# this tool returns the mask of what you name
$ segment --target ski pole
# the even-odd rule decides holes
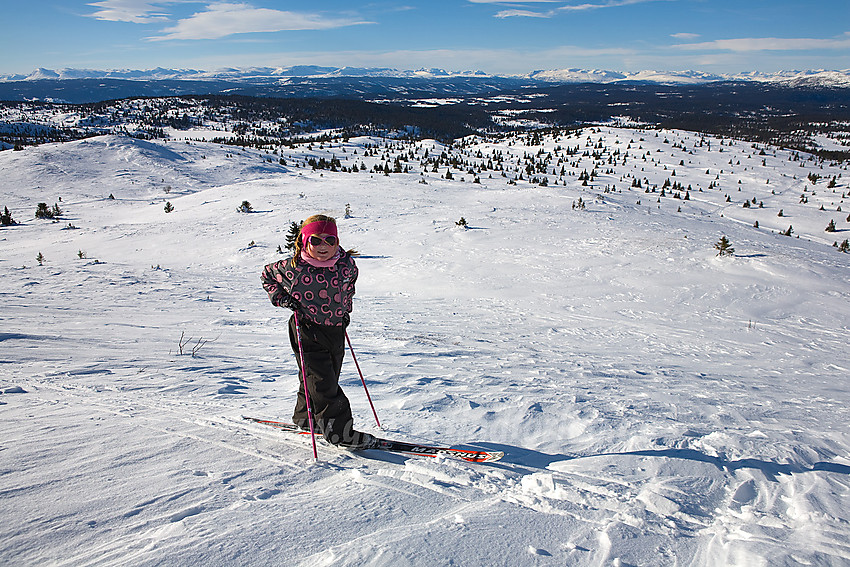
[[[318,461],[315,433],[314,429],[313,416],[308,388],[307,377],[307,370],[304,360],[303,351],[300,328],[297,312],[293,312],[296,334],[299,351],[300,364],[305,398],[307,407],[309,427],[311,435],[314,460]]]
[[[363,374],[361,370],[355,354],[349,337],[347,331],[345,331],[346,339],[353,359],[357,368],[359,374],[368,400],[372,410],[378,427],[380,430],[381,426],[373,403],[366,384]]]

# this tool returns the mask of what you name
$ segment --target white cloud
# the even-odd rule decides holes
[[[352,19],[328,18],[315,14],[284,11],[254,7],[245,3],[221,3],[210,4],[205,11],[196,13],[188,18],[178,21],[176,25],[163,30],[164,34],[150,39],[155,40],[189,40],[216,39],[236,34],[305,30],[319,30],[371,23]]]
[[[778,51],[793,51],[800,50],[845,49],[850,48],[850,32],[836,38],[829,38],[825,39],[819,38],[748,38],[726,39],[695,43],[677,44],[672,47],[689,51],[709,51],[713,50],[739,52]]]
[[[587,2],[579,4],[567,4],[547,10],[549,11],[538,12],[516,8],[500,11],[494,16],[499,18],[522,17],[551,18],[562,12],[573,12],[594,10],[619,7],[650,2],[665,1],[677,1],[675,0],[607,0],[603,2]],[[505,4],[506,2],[494,0],[467,0],[474,3]],[[550,3],[552,0],[532,0],[516,3],[510,3],[511,5],[522,4],[529,4],[536,1]]]
[[[620,7],[625,6],[650,2],[663,1],[677,1],[675,0],[609,0],[602,3],[588,3],[573,5],[568,5],[558,8],[559,11],[580,11],[600,9]]]
[[[519,10],[514,9],[510,10],[504,10],[497,13],[495,17],[499,18],[520,17],[525,17],[548,18],[552,16],[551,12],[545,13],[534,12],[525,10]]]
[[[111,21],[118,21],[136,23],[148,23],[166,20],[167,16],[159,6],[163,4],[168,4],[174,2],[161,2],[141,0],[105,0],[105,1],[90,3],[89,5],[100,9],[90,16],[100,20]]]
[[[671,37],[678,39],[684,40],[695,39],[701,36],[699,35],[701,34],[681,32],[683,33],[679,33],[671,34]]]

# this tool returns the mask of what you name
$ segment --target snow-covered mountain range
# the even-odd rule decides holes
[[[55,70],[40,68],[28,74],[10,74],[0,75],[1,82],[42,80],[83,79],[165,80],[219,80],[273,82],[292,77],[332,78],[353,77],[409,78],[414,79],[483,78],[523,79],[551,83],[608,83],[630,81],[650,82],[665,84],[697,84],[725,81],[784,83],[803,86],[850,87],[850,70],[825,70],[783,71],[772,73],[753,72],[734,74],[717,74],[698,71],[663,71],[647,70],[632,72],[574,68],[550,70],[537,70],[527,74],[515,75],[493,75],[478,71],[449,71],[437,68],[410,70],[402,70],[390,68],[330,67],[307,65],[286,67],[223,68],[214,71],[159,68],[144,70],[123,69],[101,70],[67,68]]]

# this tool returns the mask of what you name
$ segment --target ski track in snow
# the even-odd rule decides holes
[[[503,179],[482,180],[482,185],[408,175],[337,174],[279,167],[254,154],[202,143],[144,142],[111,136],[0,154],[0,172],[7,181],[3,201],[22,225],[0,229],[2,379],[0,385],[0,563],[30,565],[268,565],[850,565],[850,452],[846,349],[850,314],[846,259],[823,237],[824,213],[796,203],[806,175],[786,155],[770,156],[770,186],[756,162],[744,175],[745,189],[768,205],[758,232],[750,226],[755,210],[735,208],[705,186],[732,159],[746,161],[749,145],[739,142],[724,151],[665,158],[681,182],[707,189],[669,206],[619,180],[632,162],[603,179],[622,190],[599,198],[572,178],[566,187],[506,187]],[[286,343],[286,313],[272,309],[259,284],[260,267],[273,260],[290,224],[318,210],[337,214],[344,243],[361,251],[358,291],[350,334],[386,431],[377,431],[351,361],[341,377],[360,427],[389,438],[506,451],[503,461],[486,465],[374,452],[350,453],[319,444],[319,463],[313,462],[308,440],[243,422],[241,414],[288,419],[297,386],[294,361]],[[609,147],[639,138],[655,160],[670,146],[642,132],[603,127],[590,136]],[[60,194],[67,215],[57,225],[24,217],[39,201],[54,202]],[[717,259],[712,246],[722,233],[731,237],[737,256]],[[658,186],[670,172],[639,164]],[[805,239],[770,234],[789,222]],[[664,132],[666,138],[693,145],[694,133]],[[246,216],[234,210],[245,198],[260,211]],[[500,149],[517,155],[538,150],[502,143]],[[588,212],[571,209],[579,195],[588,202]],[[560,141],[562,146],[585,145],[584,136]],[[161,209],[166,197],[177,209],[167,216]],[[472,225],[464,231],[453,222],[463,215]],[[33,265],[39,251],[48,258],[44,266]],[[192,339],[178,352],[180,334]],[[347,202],[355,217],[341,218]]]

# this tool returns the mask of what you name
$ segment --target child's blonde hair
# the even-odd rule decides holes
[[[301,229],[295,242],[294,254],[292,260],[292,266],[296,267],[297,259],[300,258],[303,250],[303,236],[302,231],[304,226],[314,222],[330,222],[336,225],[336,219],[332,217],[322,214],[317,214],[309,217],[302,222]],[[359,254],[355,249],[351,249],[346,252],[352,256],[358,256]]]

